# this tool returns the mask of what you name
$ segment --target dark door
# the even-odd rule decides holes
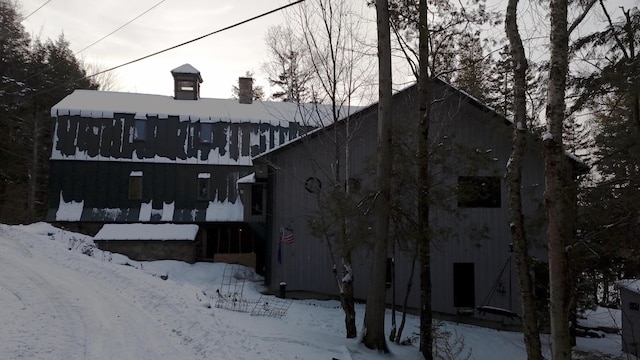
[[[474,263],[454,263],[453,266],[454,307],[459,308],[471,308],[475,307],[475,288],[474,267]]]

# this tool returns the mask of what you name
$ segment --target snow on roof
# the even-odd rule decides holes
[[[196,74],[200,74],[200,73],[196,68],[191,65],[187,63],[186,63],[172,70],[171,73],[177,73]]]
[[[175,76],[177,74],[192,74],[197,75],[199,84],[200,83],[204,82],[203,81],[199,71],[191,65],[187,63],[176,68],[171,71],[171,74]]]
[[[187,240],[194,241],[198,230],[198,225],[186,224],[141,224],[105,224],[93,239],[98,240]]]
[[[624,280],[619,280],[615,282],[615,283],[617,287],[626,289],[632,292],[640,294],[640,279],[622,279]]]
[[[245,176],[241,178],[237,181],[238,184],[247,183],[255,183],[256,181],[255,177],[255,173],[251,173],[251,174]]]
[[[117,92],[112,92],[89,90],[76,90],[51,108],[51,116],[55,117],[67,115],[97,118],[113,118],[115,113],[133,114],[138,118],[145,118],[149,116],[157,116],[162,119],[171,116],[178,116],[181,121],[199,122],[268,123],[276,126],[289,127],[289,123],[293,122],[303,125],[316,126],[330,123],[332,118],[330,105],[300,104],[289,102],[255,101],[250,104],[242,104],[236,99],[226,99],[201,98],[197,100],[177,100],[170,96]]]

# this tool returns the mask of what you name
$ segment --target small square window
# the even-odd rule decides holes
[[[212,143],[213,133],[212,123],[201,123],[200,126],[200,139],[201,143]]]
[[[142,200],[142,189],[143,179],[142,172],[135,171],[131,173],[129,179],[129,191],[128,195],[130,200]]]
[[[135,119],[134,122],[134,140],[139,141],[145,141],[146,139],[146,129],[147,123],[146,125],[146,120],[142,119]]]
[[[467,208],[501,208],[501,181],[500,177],[466,176],[460,176],[458,180],[458,207]]]
[[[210,196],[210,174],[208,173],[201,173],[198,175],[197,188],[197,200],[209,200]]]
[[[179,89],[182,91],[192,91],[195,89],[194,82],[192,81],[180,81],[179,84]]]

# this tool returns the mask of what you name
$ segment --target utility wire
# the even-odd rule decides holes
[[[146,10],[132,19],[106,35],[78,51],[74,53],[74,57],[75,57],[85,50],[91,47],[112,35],[126,26],[130,24],[134,21],[146,14],[167,0],[161,0],[150,8]],[[34,73],[28,76],[21,81],[26,81],[34,77],[39,75],[52,68],[56,67],[60,64],[66,61],[66,59],[62,59],[55,64],[48,66],[44,66],[41,70]],[[46,4],[46,3],[39,8],[36,11]],[[35,11],[31,13],[32,15]]]
[[[72,84],[82,80],[91,78],[104,73],[112,71],[117,69],[140,61],[160,54],[197,41],[212,35],[228,30],[252,21],[271,14],[300,3],[304,2],[306,0],[299,0],[250,18],[228,26],[190,40],[153,53],[130,61],[99,72],[76,79],[69,82],[30,94],[32,96],[37,95],[51,91],[68,84]]]
[[[193,39],[170,47],[145,56],[139,58],[122,64],[93,74],[85,77],[88,78],[99,75],[106,72],[112,71],[117,69],[137,62],[160,54],[197,41],[212,35],[228,30],[273,13],[305,1],[306,0],[299,0],[294,2],[253,17],[234,24],[212,32]]]
[[[89,48],[105,39],[115,33],[131,23],[149,12],[167,0],[161,0],[150,8],[138,15],[132,19],[111,32],[78,51],[73,55],[77,55]]]
[[[27,19],[42,8],[43,7],[53,0],[47,0],[46,2],[33,11],[22,19],[21,22]]]

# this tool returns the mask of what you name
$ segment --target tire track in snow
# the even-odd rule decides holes
[[[157,328],[157,322],[138,306],[103,284],[79,272],[31,255],[28,249],[17,241],[0,234],[0,288],[4,293],[0,295],[3,305],[1,318],[11,322],[0,327],[0,336],[3,340],[4,348],[0,350],[0,359],[145,359],[186,359],[193,358],[167,333]]]

